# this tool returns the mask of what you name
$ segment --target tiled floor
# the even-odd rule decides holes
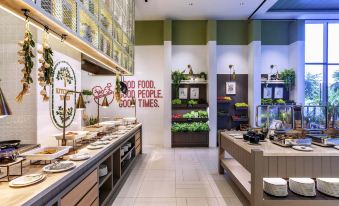
[[[244,198],[240,192],[226,175],[218,175],[217,161],[218,149],[167,149],[146,147],[143,154],[137,163],[112,206],[238,206],[247,205]]]

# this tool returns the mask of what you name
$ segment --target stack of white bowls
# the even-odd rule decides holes
[[[281,178],[263,178],[263,188],[265,192],[271,195],[279,197],[284,197],[288,195],[287,185],[287,181]]]
[[[289,181],[289,186],[290,190],[297,194],[304,196],[315,196],[316,194],[315,186],[315,182],[313,179],[309,178],[290,178]]]
[[[339,197],[339,178],[317,178],[317,187],[318,191],[319,191],[327,195],[335,197]]]

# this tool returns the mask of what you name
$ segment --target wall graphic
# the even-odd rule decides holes
[[[108,100],[109,104],[111,104],[113,102],[114,98],[114,92],[112,88],[112,83],[107,83],[107,85],[103,88],[100,86],[96,86],[92,88],[92,92],[94,97],[94,101],[98,104],[100,104],[100,99],[106,96]]]
[[[127,83],[126,84],[129,90],[127,94],[122,96],[119,106],[120,107],[130,107],[133,96],[136,100],[136,106],[142,108],[156,108],[160,107],[159,103],[159,99],[163,98],[162,90],[160,89],[156,89],[154,80],[128,80],[123,82]]]
[[[61,61],[56,63],[54,69],[53,84],[51,90],[52,97],[51,102],[51,110],[50,112],[52,121],[57,128],[62,128],[64,119],[63,117],[64,113],[64,96],[68,90],[76,91],[76,77],[73,69],[69,63],[65,61]],[[69,93],[66,98],[66,119],[65,117],[66,124],[66,128],[73,122],[75,114],[75,110],[74,106],[76,103],[76,94]]]

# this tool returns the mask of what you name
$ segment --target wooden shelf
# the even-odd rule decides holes
[[[242,192],[246,195],[247,199],[249,199],[251,195],[251,174],[240,164],[235,160],[231,158],[228,158],[226,159],[222,157],[220,157],[221,164],[223,167],[231,177],[233,180],[237,185]]]
[[[101,188],[101,187],[107,180],[108,179],[112,176],[112,171],[110,171],[107,175],[100,177],[99,178],[99,188]]]
[[[121,162],[125,160],[128,156],[135,148],[135,146],[134,146],[121,158]]]

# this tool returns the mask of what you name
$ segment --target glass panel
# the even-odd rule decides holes
[[[332,23],[328,24],[328,62],[331,63],[339,63],[339,23]]]
[[[339,65],[329,65],[328,68],[328,104],[331,105],[339,105]]]
[[[327,114],[326,107],[318,106],[305,106],[303,110],[303,127],[304,129],[315,130],[323,130],[327,128],[327,118],[326,120]]]
[[[334,128],[337,130],[339,130],[339,106],[338,106],[334,108],[334,112],[335,110],[334,115]]]
[[[305,105],[321,105],[322,96],[323,70],[323,66],[321,65],[305,65]]]
[[[293,107],[289,106],[281,105],[275,105],[273,106],[269,106],[269,127],[270,129],[289,130],[293,129]]]
[[[324,59],[323,58],[323,47],[324,49],[323,40],[323,31],[324,25],[322,24],[305,24],[305,62],[308,63],[322,63]]]
[[[256,121],[256,126],[261,128],[266,127],[267,127],[268,122],[266,121],[268,120],[267,117],[269,116],[268,113],[268,106],[262,105],[257,107],[256,116],[257,116]]]

